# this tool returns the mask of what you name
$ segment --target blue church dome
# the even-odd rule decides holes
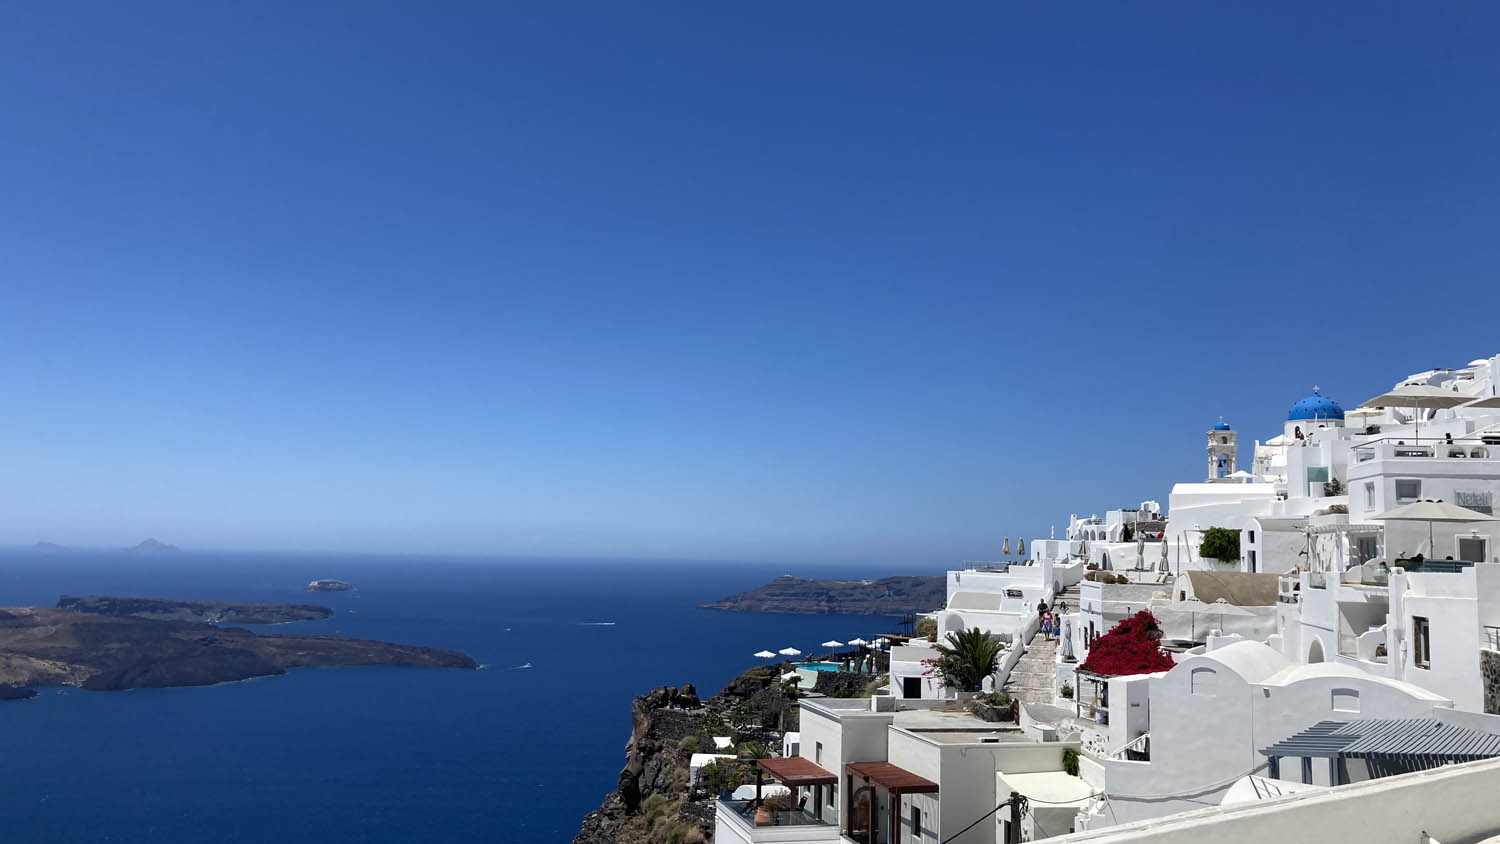
[[[1221,418],[1214,426],[1212,430],[1217,431],[1228,431],[1232,430],[1231,426]]]
[[[1292,406],[1288,415],[1288,421],[1331,419],[1343,420],[1345,416],[1344,411],[1340,405],[1328,398],[1321,395],[1315,387],[1313,395],[1301,400]]]

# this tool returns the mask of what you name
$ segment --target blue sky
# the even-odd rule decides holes
[[[1500,165],[1500,73],[1491,44],[1500,12],[1493,4],[944,4],[408,4],[33,4],[11,10],[0,34],[0,544],[124,545],[149,535],[193,547],[936,563],[995,554],[1002,535],[1039,535],[1068,516],[1158,497],[1203,473],[1202,433],[1222,413],[1249,438],[1274,435],[1287,407],[1317,383],[1349,407],[1409,372],[1494,354]]]

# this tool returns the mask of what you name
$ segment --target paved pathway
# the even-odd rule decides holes
[[[1053,705],[1055,697],[1057,640],[1045,641],[1039,632],[1029,642],[1023,655],[1011,672],[1004,686],[1005,692],[1029,705]],[[1070,612],[1076,611],[1079,605],[1079,589],[1076,585],[1070,586],[1053,600],[1060,599],[1067,603]]]

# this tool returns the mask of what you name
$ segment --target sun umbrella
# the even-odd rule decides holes
[[[830,640],[822,643],[821,647],[830,648],[834,648],[843,647],[843,643],[836,640]]]
[[[1383,415],[1385,411],[1379,408],[1361,406],[1345,413],[1345,418],[1368,418]]]
[[[1016,552],[1018,556],[1025,557],[1026,553],[1026,550],[1024,538],[1018,538],[1017,550]]]
[[[779,654],[789,656],[796,656],[801,655],[801,651],[793,647],[786,647],[778,651]]]
[[[1222,631],[1222,619],[1224,616],[1239,617],[1254,616],[1253,612],[1244,609],[1236,605],[1230,603],[1222,597],[1217,599],[1211,604],[1208,605],[1209,609],[1216,612],[1219,617],[1219,627]]]
[[[774,658],[776,654],[767,650],[763,650],[755,653],[754,656],[763,659],[769,659]]]
[[[1480,409],[1489,409],[1500,408],[1500,396],[1491,396],[1467,403],[1462,407]]]
[[[860,638],[854,638],[849,640],[847,644],[853,646],[862,646],[868,644],[867,641]]]
[[[1406,521],[1426,521],[1429,525],[1429,553],[1434,553],[1433,534],[1433,524],[1437,522],[1460,523],[1497,520],[1493,516],[1446,502],[1433,500],[1422,500],[1384,512],[1374,517],[1379,520]]]
[[[1011,555],[1009,536],[1004,537],[1001,553],[1003,557]]]
[[[1420,384],[1406,384],[1388,393],[1372,398],[1362,404],[1367,407],[1396,407],[1420,410],[1451,408],[1466,403],[1470,398],[1453,391]],[[1416,416],[1417,439],[1420,443],[1420,431],[1421,413]]]
[[[1165,572],[1170,571],[1169,558],[1169,548],[1168,541],[1163,537],[1160,546],[1160,560],[1159,567],[1160,571]]]

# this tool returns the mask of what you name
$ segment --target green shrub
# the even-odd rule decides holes
[[[926,617],[919,617],[915,623],[915,635],[919,638],[925,638],[931,641],[936,641],[937,627],[937,623],[934,618]]]
[[[1072,776],[1079,776],[1079,755],[1077,751],[1071,748],[1063,750],[1062,760],[1062,764],[1064,772]]]
[[[682,738],[679,742],[678,746],[680,751],[687,754],[697,753],[701,746],[701,741],[698,735],[689,735]]]
[[[1227,563],[1240,561],[1240,531],[1217,527],[1211,527],[1204,532],[1199,551],[1201,557],[1213,559]]]
[[[1069,683],[1065,683],[1060,690],[1060,694],[1063,698],[1071,700],[1074,696],[1074,687]]]

